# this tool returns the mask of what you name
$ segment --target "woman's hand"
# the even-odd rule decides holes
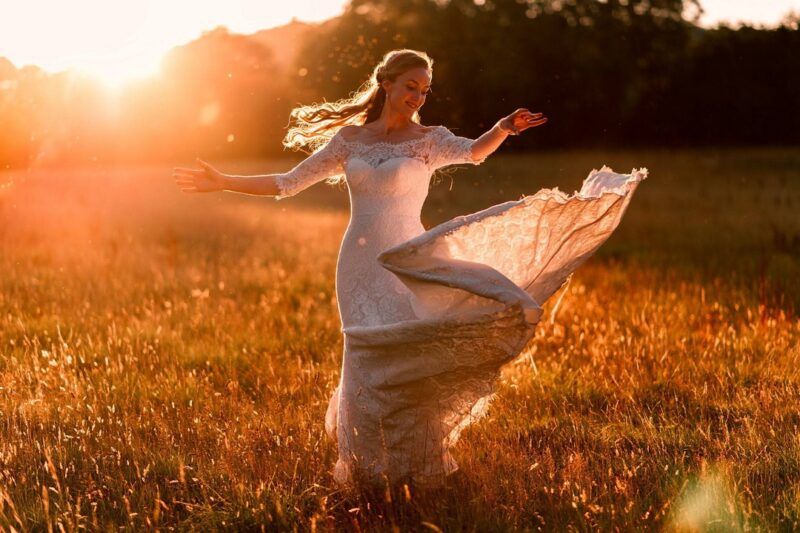
[[[472,146],[472,158],[475,163],[480,162],[491,154],[504,142],[508,135],[517,135],[526,129],[544,124],[547,120],[542,113],[531,113],[528,109],[520,108],[510,115],[502,119],[475,141]]]
[[[527,109],[522,108],[517,110],[510,115],[500,120],[498,123],[499,128],[505,133],[512,135],[518,135],[523,131],[529,128],[542,125],[549,120],[540,113],[532,113]]]
[[[224,190],[225,180],[225,175],[203,160],[197,159],[198,162],[202,168],[201,170],[182,168],[175,168],[172,174],[176,184],[180,187],[182,191],[187,193],[198,192],[216,192]]]

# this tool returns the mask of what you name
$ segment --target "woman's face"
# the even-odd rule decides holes
[[[388,80],[383,82],[387,95],[387,104],[392,111],[411,117],[421,108],[430,92],[432,77],[431,71],[424,67],[418,67],[405,72],[397,77],[393,82]]]

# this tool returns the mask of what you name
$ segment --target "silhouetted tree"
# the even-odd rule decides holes
[[[433,91],[422,113],[427,124],[445,124],[464,135],[474,136],[520,105],[544,111],[551,118],[546,135],[524,136],[507,144],[512,149],[553,146],[781,144],[800,143],[800,34],[797,14],[789,14],[779,29],[702,29],[693,24],[702,7],[697,0],[352,0],[343,15],[319,25],[295,24],[246,37],[218,28],[167,54],[159,77],[127,86],[118,96],[111,96],[94,81],[68,73],[49,75],[34,67],[18,68],[0,57],[0,165],[22,165],[52,161],[125,159],[134,160],[275,155],[282,152],[281,143],[290,109],[297,104],[343,98],[364,82],[385,51],[406,46],[427,51],[435,59]]]

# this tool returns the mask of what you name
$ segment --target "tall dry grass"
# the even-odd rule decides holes
[[[337,249],[347,221],[346,193],[323,185],[285,202],[231,195],[185,196],[172,187],[168,167],[46,169],[0,175],[0,287],[0,528],[9,530],[210,529],[561,530],[565,529],[788,530],[800,527],[800,319],[800,157],[795,149],[726,151],[576,152],[497,157],[482,166],[440,176],[422,216],[428,225],[551,185],[573,191],[591,168],[607,162],[619,170],[648,165],[652,177],[642,185],[617,234],[572,278],[556,315],[547,314],[525,353],[505,370],[490,417],[466,432],[456,452],[462,469],[443,491],[425,492],[411,486],[376,494],[339,490],[329,475],[337,450],[324,436],[322,418],[339,373],[342,349],[333,282]],[[223,170],[257,173],[288,166],[287,161],[222,163]]]

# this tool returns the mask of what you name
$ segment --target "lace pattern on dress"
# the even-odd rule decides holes
[[[429,158],[429,165],[432,170],[445,166],[455,164],[481,164],[485,159],[485,157],[475,161],[472,156],[472,147],[475,141],[469,138],[457,136],[444,126],[438,126],[430,133],[428,150]]]
[[[588,258],[616,228],[642,175],[616,175],[606,169],[589,177],[577,198],[549,191],[449,221],[426,232],[419,219],[432,171],[447,165],[479,162],[472,159],[473,142],[440,126],[429,128],[421,138],[393,144],[346,141],[339,132],[328,145],[279,179],[282,195],[293,194],[327,177],[346,172],[353,213],[338,257],[336,290],[345,338],[341,380],[326,413],[326,430],[336,438],[339,450],[333,478],[338,482],[373,481],[380,485],[410,477],[416,482],[433,486],[458,467],[450,451],[464,428],[484,414],[501,367],[518,355],[531,337],[543,303],[578,265]]]
[[[338,132],[325,146],[308,157],[288,172],[276,176],[276,183],[279,189],[279,194],[274,197],[277,199],[282,199],[293,195],[323,180],[344,174],[344,164],[349,151],[346,142]]]
[[[287,173],[275,175],[279,193],[275,198],[280,199],[292,196],[322,180],[345,174],[344,166],[350,157],[357,157],[375,168],[388,160],[399,157],[407,157],[421,160],[432,170],[454,164],[481,164],[483,160],[472,160],[472,146],[475,141],[471,139],[457,136],[444,126],[436,126],[420,138],[398,143],[381,142],[365,144],[359,141],[347,141],[339,132],[322,148],[304,160]]]
[[[375,167],[391,159],[402,157],[417,159],[424,162],[432,170],[445,166],[455,164],[479,164],[484,160],[474,161],[472,157],[472,146],[475,141],[468,138],[456,136],[444,126],[437,126],[432,128],[422,137],[398,143],[385,142],[363,143],[359,141],[352,141],[342,140],[343,144],[349,145],[349,153],[347,158],[356,157]]]

